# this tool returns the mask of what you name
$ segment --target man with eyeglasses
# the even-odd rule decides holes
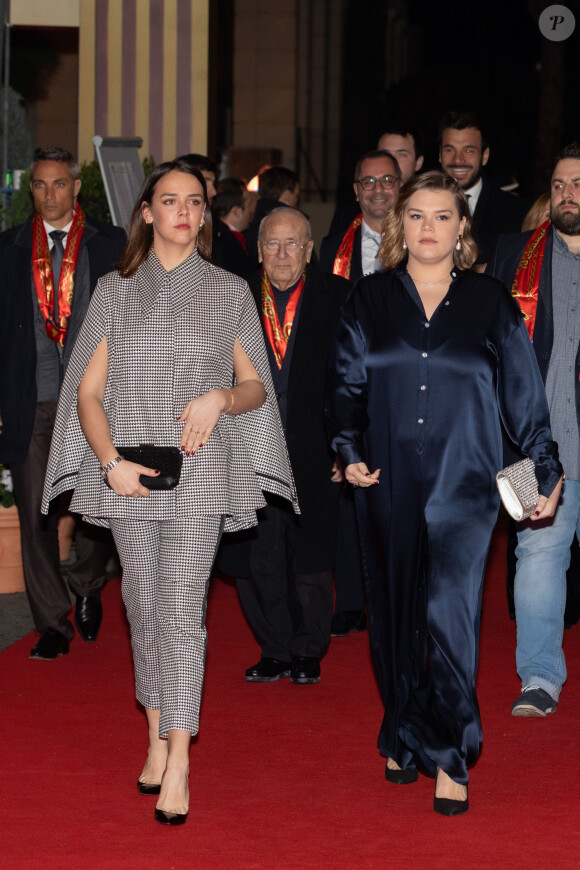
[[[259,662],[245,672],[247,682],[273,682],[289,676],[294,684],[308,684],[320,681],[320,663],[329,643],[332,612],[332,574],[336,553],[338,499],[342,477],[325,435],[324,410],[326,364],[339,312],[350,286],[346,280],[320,272],[310,261],[313,245],[309,220],[298,210],[284,207],[275,209],[261,221],[257,247],[262,269],[249,280],[262,321],[271,371],[297,489],[301,512],[299,517],[287,510],[283,500],[266,495],[267,505],[258,514],[258,527],[245,533],[225,536],[219,559],[219,568],[237,577],[238,592],[245,614],[262,649]]]
[[[398,162],[391,152],[379,148],[362,156],[355,167],[353,188],[360,209],[346,230],[329,235],[321,242],[320,267],[326,271],[348,278],[354,282],[364,275],[380,270],[382,266],[376,257],[381,239],[382,221],[397,201],[402,175]],[[366,629],[364,583],[352,486],[344,482],[339,503],[339,530],[335,577],[336,598],[331,630],[332,637],[340,637]]]
[[[346,231],[329,235],[321,242],[320,265],[323,270],[355,281],[363,276],[379,270],[381,266],[376,256],[380,245],[382,223],[386,215],[394,206],[398,197],[401,180],[401,170],[395,158],[390,152],[383,150],[375,150],[364,155],[356,165],[353,185],[355,196],[360,207],[360,212],[350,224]]]

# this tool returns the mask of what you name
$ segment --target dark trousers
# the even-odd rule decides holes
[[[34,426],[28,454],[24,463],[11,465],[15,497],[19,513],[23,567],[27,594],[36,628],[41,631],[51,628],[59,631],[70,640],[74,634],[72,623],[66,618],[71,606],[68,590],[60,569],[58,537],[58,513],[55,507],[46,517],[40,513],[42,493],[56,411],[56,403],[37,403]],[[98,594],[106,579],[106,565],[114,550],[109,530],[89,526],[78,519],[76,526],[75,540],[77,559],[67,570],[67,579],[72,590],[76,595],[85,596]]]
[[[259,521],[251,547],[250,577],[237,579],[238,594],[247,619],[262,649],[262,656],[288,662],[294,655],[322,658],[328,647],[332,614],[332,570],[313,573],[297,573],[294,568],[294,545],[298,531],[297,520],[291,509],[280,501],[267,506],[258,512]]]
[[[335,587],[336,593],[335,612],[350,611],[363,611],[365,606],[364,580],[362,568],[362,557],[355,506],[353,488],[350,484],[345,483],[340,494],[339,507],[337,552],[335,572]]]

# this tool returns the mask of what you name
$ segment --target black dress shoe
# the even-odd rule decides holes
[[[462,814],[468,811],[469,805],[466,786],[466,799],[462,800],[443,798],[435,796],[433,806],[435,812],[445,816],[454,816]],[[437,775],[435,779],[435,784],[437,784]]]
[[[320,680],[320,667],[319,660],[313,657],[299,656],[293,656],[291,666],[291,682],[297,684],[307,684],[318,683]]]
[[[69,642],[65,636],[60,632],[54,629],[47,629],[41,635],[40,639],[36,645],[31,651],[29,656],[31,659],[46,660],[54,660],[60,655],[68,654],[69,650]]]
[[[365,611],[340,611],[334,614],[332,618],[330,635],[333,637],[340,637],[345,636],[352,632],[358,632],[366,630],[367,623]]]
[[[462,814],[468,811],[469,807],[469,803],[467,798],[464,800],[458,800],[434,797],[434,811],[445,816],[454,816]]]
[[[138,790],[141,795],[159,795],[161,788],[161,783],[156,784],[152,783],[146,783],[138,780],[137,785]]]
[[[255,665],[247,669],[245,673],[245,677],[246,681],[255,682],[272,682],[282,678],[290,676],[290,663],[277,660],[272,658],[264,657]]]
[[[92,642],[96,641],[102,618],[102,606],[99,594],[89,596],[76,596],[76,608],[74,618],[75,624],[83,640],[87,642]]]
[[[415,783],[418,779],[418,772],[416,768],[398,769],[393,769],[385,765],[385,776],[386,780],[392,783],[401,785]]]
[[[155,820],[161,824],[172,826],[177,826],[185,824],[187,817],[187,813],[182,814],[178,813],[167,812],[156,808],[155,811]]]

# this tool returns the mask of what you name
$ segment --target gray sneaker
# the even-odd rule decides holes
[[[530,686],[523,689],[522,694],[512,705],[512,716],[519,717],[539,717],[544,718],[547,714],[556,712],[557,707],[557,703],[544,689],[534,686]]]

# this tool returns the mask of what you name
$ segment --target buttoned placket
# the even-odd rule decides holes
[[[431,321],[423,320],[421,327],[421,343],[418,388],[416,429],[416,451],[422,455],[427,435],[429,396],[429,369],[432,345]],[[450,309],[450,300],[446,298],[436,310],[437,316],[442,316]],[[451,273],[453,279],[457,278],[455,271]]]

